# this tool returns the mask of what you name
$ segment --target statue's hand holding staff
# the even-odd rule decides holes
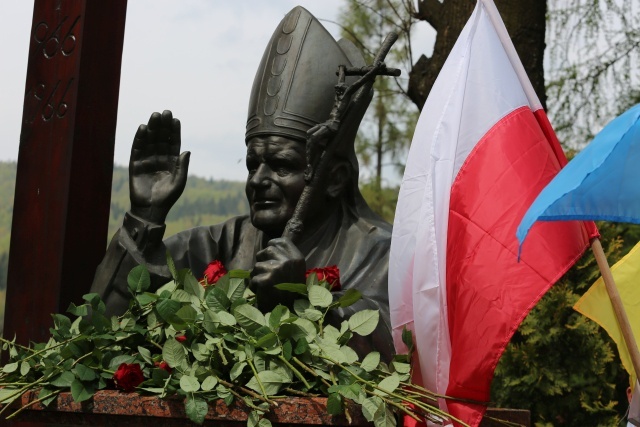
[[[186,184],[190,152],[180,154],[181,138],[180,120],[173,118],[171,111],[166,110],[161,114],[155,111],[151,116],[147,125],[140,125],[134,138],[129,165],[129,177],[131,208],[131,213],[143,220],[157,224],[163,224],[170,209],[182,194]]]
[[[257,296],[258,308],[265,313],[271,311],[278,304],[283,304],[292,308],[296,295],[291,292],[279,290],[273,286],[280,283],[305,283],[306,264],[304,256],[291,240],[283,237],[270,240],[265,248],[256,254],[256,263],[251,273],[251,282],[250,286]]]

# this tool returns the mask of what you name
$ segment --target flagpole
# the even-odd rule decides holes
[[[627,315],[608,263],[600,241],[597,237],[591,240],[591,247],[600,270],[619,325],[625,342],[631,358],[636,377],[640,374],[640,353]]]

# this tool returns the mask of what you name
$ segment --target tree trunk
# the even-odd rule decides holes
[[[408,95],[418,107],[422,108],[439,72],[475,6],[475,2],[467,0],[446,0],[442,3],[438,0],[419,0],[415,18],[428,22],[437,32],[433,55],[429,58],[422,55],[411,69],[409,77]],[[546,108],[546,96],[544,84],[543,59],[545,46],[545,35],[547,3],[542,0],[495,0],[496,4],[526,71],[542,104]]]

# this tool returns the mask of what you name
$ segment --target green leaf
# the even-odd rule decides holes
[[[188,305],[182,307],[176,312],[176,316],[182,320],[182,321],[188,325],[192,325],[196,321],[197,313],[195,309],[192,306]]]
[[[307,286],[311,286],[318,285],[319,283],[317,276],[317,274],[309,274],[307,277],[306,284]]]
[[[272,332],[263,336],[256,342],[256,346],[264,348],[269,348],[276,344],[278,340],[277,341],[277,336]]]
[[[145,265],[138,265],[132,269],[127,278],[129,288],[133,294],[146,291],[149,287],[151,282],[149,273]]]
[[[284,306],[279,304],[273,309],[269,315],[268,319],[268,323],[271,330],[276,331],[280,327],[282,318],[288,315],[289,310]]]
[[[343,412],[342,397],[337,393],[333,393],[328,396],[327,403],[327,412],[331,415],[339,415]]]
[[[384,403],[380,397],[375,396],[365,399],[362,403],[362,412],[367,421],[372,422],[376,417],[379,412],[382,413],[384,409]]]
[[[70,388],[72,396],[74,401],[78,403],[89,399],[94,396],[95,390],[94,386],[90,383],[84,383],[77,379],[75,379],[72,383]]]
[[[206,332],[211,334],[215,333],[217,327],[220,322],[220,318],[217,313],[210,309],[207,309],[204,313],[203,318],[202,325]],[[235,317],[234,320],[235,322]]]
[[[38,395],[38,398],[42,404],[46,407],[47,406],[52,402],[54,401],[57,395],[56,390],[45,387],[43,387],[40,391]]]
[[[9,363],[5,365],[2,369],[4,373],[12,373],[18,370],[18,366],[19,366],[17,362],[12,362],[14,363]]]
[[[61,314],[52,314],[52,315],[56,329],[62,330],[63,329],[69,330],[71,326],[71,322],[69,318],[68,317]]]
[[[233,310],[234,316],[239,324],[246,329],[250,331],[254,330],[260,327],[266,325],[266,321],[264,316],[257,308],[252,306],[248,304],[244,304],[237,307]]]
[[[92,381],[97,378],[95,372],[90,368],[82,364],[77,364],[72,371],[80,381]]]
[[[350,330],[362,336],[370,335],[375,329],[378,323],[379,318],[379,314],[378,310],[363,310],[353,314],[349,319],[349,326]]]
[[[407,346],[410,354],[413,347],[413,341],[412,332],[406,328],[406,325],[403,329],[402,334],[402,339],[403,343]]]
[[[370,353],[362,360],[361,364],[361,368],[367,372],[370,372],[377,368],[379,363],[380,363],[380,353],[375,351]]]
[[[302,299],[294,301],[294,311],[302,318],[315,322],[322,318],[322,312],[314,308],[312,304],[307,300],[303,300]]]
[[[75,316],[86,316],[88,313],[88,309],[87,305],[83,305],[77,306],[73,303],[70,303],[69,308],[68,306],[67,312]]]
[[[243,362],[236,362],[233,366],[230,371],[230,379],[233,381],[241,375],[244,369],[247,365],[247,362],[241,361]]]
[[[20,365],[20,373],[22,376],[26,376],[30,370],[31,368],[30,363],[29,365],[28,361],[22,361]]]
[[[83,295],[83,300],[89,302],[93,310],[93,314],[98,313],[104,314],[106,307],[104,303],[101,299],[99,294],[95,293],[91,293]]]
[[[308,290],[309,294],[308,293],[310,303],[314,306],[319,307],[325,308],[329,306],[333,301],[333,297],[330,291],[322,286],[311,285]]]
[[[77,317],[73,322],[71,326],[70,330],[73,335],[77,335],[81,334],[80,328],[82,327],[83,331],[88,323],[89,322],[85,321],[82,317]]]
[[[340,351],[344,354],[345,361],[347,364],[352,365],[359,360],[359,358],[356,352],[350,347],[345,345],[340,347]]]
[[[230,279],[227,292],[227,296],[232,303],[237,300],[242,298],[244,294],[245,288],[245,283],[243,279]]]
[[[204,288],[193,275],[192,273],[187,273],[184,279],[184,290],[190,294],[194,295],[200,299],[204,297],[205,292]]]
[[[273,395],[277,394],[283,384],[286,380],[279,374],[275,372],[268,370],[258,372],[258,377],[268,395]],[[255,376],[245,385],[249,388],[259,393],[262,393],[258,382]]]
[[[393,360],[392,365],[395,371],[399,374],[409,374],[411,370],[411,366],[409,363],[405,363],[394,361]]]
[[[323,345],[321,345],[320,348],[322,353],[323,353],[328,357],[334,361],[338,363],[345,363],[346,359],[344,355],[340,350],[340,349],[333,346]]]
[[[151,377],[155,384],[163,383],[169,378],[171,374],[169,374],[166,370],[157,368],[158,369],[153,369],[151,372]]]
[[[346,291],[338,300],[340,307],[347,307],[352,305],[358,301],[362,298],[362,294],[358,290],[351,288]]]
[[[144,360],[147,364],[153,365],[153,361],[151,357],[151,352],[147,349],[143,347],[139,346],[137,348],[140,355]]]
[[[64,371],[54,379],[50,381],[50,384],[56,387],[61,388],[66,388],[70,387],[74,380],[76,379],[74,374],[68,371]]]
[[[384,390],[390,393],[395,391],[398,387],[400,383],[399,376],[395,373],[389,376],[381,381],[378,385],[379,388]],[[376,390],[376,394],[382,393],[378,390]]]
[[[283,283],[275,285],[275,288],[279,289],[279,290],[292,292],[304,295],[306,296],[308,292],[307,289],[307,285],[303,284],[295,283]]]
[[[160,317],[167,322],[171,322],[171,320],[175,319],[175,315],[177,311],[181,308],[181,304],[176,301],[167,299],[161,301],[157,304],[156,309]]]
[[[187,375],[183,375],[180,379],[180,386],[182,390],[189,393],[190,392],[195,392],[199,390],[200,388],[200,384],[196,378],[192,376]]]
[[[91,324],[99,331],[103,331],[105,332],[111,330],[112,325],[112,321],[106,317],[98,311],[93,311],[91,318]]]
[[[231,303],[225,292],[221,289],[215,286],[208,289],[205,299],[207,306],[216,311],[227,311]]]
[[[188,395],[186,401],[185,405],[185,409],[186,413],[190,420],[197,424],[202,425],[209,410],[207,402],[203,399],[196,397],[192,395]]]
[[[326,325],[323,330],[323,337],[324,339],[328,339],[334,342],[338,342],[341,336],[341,333],[334,326],[330,325]]]
[[[299,327],[302,332],[303,330],[304,336],[308,342],[312,341],[317,334],[316,325],[310,321],[306,319],[302,318],[297,318],[293,324]],[[294,338],[298,339],[301,337],[295,337]]]
[[[353,400],[357,400],[359,395],[362,391],[362,387],[356,383],[352,384],[346,385],[334,385],[328,388],[329,393],[337,393],[346,398]]]
[[[182,289],[175,289],[171,294],[171,295],[170,299],[175,301],[187,303],[197,304],[199,303],[199,299],[195,296],[189,293]]]
[[[292,348],[292,344],[290,340],[286,340],[282,346],[282,350],[283,356],[288,362],[291,359],[293,350]]]
[[[12,402],[19,398],[21,398],[21,394],[16,394],[17,389],[13,388],[0,388],[0,403],[4,403],[3,404]]]
[[[394,413],[390,409],[384,405],[384,411],[380,411],[376,414],[376,418],[374,420],[374,427],[396,427],[396,419]]]
[[[115,371],[122,363],[126,363],[129,364],[134,362],[135,361],[135,357],[131,355],[126,354],[122,354],[117,356],[116,356],[109,359],[108,362],[109,366],[109,370]]]
[[[249,414],[247,421],[247,427],[271,427],[272,425],[270,421],[264,417],[264,412],[256,410],[252,410]],[[245,400],[245,403],[253,403],[249,400]]]
[[[155,301],[159,298],[159,296],[153,293],[145,292],[144,293],[136,295],[136,299],[139,304],[144,307],[145,306]]]
[[[250,277],[250,271],[246,270],[234,269],[236,270],[231,270],[227,273],[231,279],[232,278],[249,279]]]
[[[174,280],[176,280],[178,275],[177,272],[174,261],[169,251],[167,249],[166,256],[166,261],[171,275]]]
[[[209,359],[211,352],[212,351],[208,350],[206,345],[205,344],[194,342],[191,347],[192,353],[195,359],[201,362],[205,362]]]
[[[167,296],[163,296],[169,298],[172,293],[177,290],[177,285],[175,281],[169,281],[156,290],[156,294],[162,297],[165,292],[167,293]]]
[[[216,377],[212,376],[207,376],[201,385],[201,389],[205,391],[209,391],[215,388],[218,383],[218,379]]]
[[[167,339],[163,347],[162,354],[164,362],[165,361],[173,368],[180,366],[186,359],[185,349],[184,346],[174,339]]]
[[[219,318],[220,324],[226,326],[232,326],[236,325],[237,322],[235,317],[231,314],[225,311],[221,311],[217,313],[217,314]]]
[[[305,338],[301,338],[296,342],[296,346],[294,350],[295,354],[299,355],[304,353],[308,351],[309,350],[309,346],[308,342]]]

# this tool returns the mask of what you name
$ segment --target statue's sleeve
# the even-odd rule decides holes
[[[162,240],[166,226],[151,224],[137,218],[130,213],[126,213],[122,226],[114,235],[108,247],[105,257],[98,267],[90,291],[100,294],[107,307],[107,316],[124,313],[127,309],[131,295],[128,290],[127,277],[132,268],[140,264],[146,265],[151,275],[152,288],[156,288],[170,280],[170,274],[166,262],[166,248]]]

